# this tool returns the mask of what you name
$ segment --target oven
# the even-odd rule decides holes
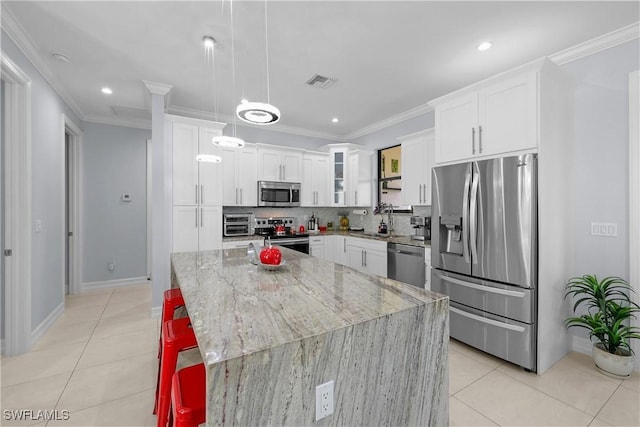
[[[246,236],[254,234],[254,221],[252,213],[229,213],[223,215],[223,234],[225,237],[232,236]]]
[[[290,249],[307,254],[309,254],[309,239],[308,235],[306,236],[286,236],[282,237],[276,236],[270,236],[265,239],[265,246],[268,245],[268,241],[270,241],[272,245],[284,247]]]

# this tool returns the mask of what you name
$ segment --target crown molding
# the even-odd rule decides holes
[[[573,46],[567,49],[554,53],[548,57],[557,64],[562,65],[616,46],[640,37],[640,21],[629,25],[589,40]]]
[[[427,103],[423,104],[401,113],[383,120],[364,127],[348,134],[344,136],[345,141],[349,141],[374,132],[422,115],[434,110],[434,108]]]
[[[151,120],[140,119],[134,118],[130,118],[112,117],[100,115],[85,115],[83,119],[84,122],[101,124],[140,129],[147,130],[151,130],[152,126]]]
[[[74,100],[64,89],[50,69],[39,57],[37,47],[31,38],[18,22],[13,14],[5,4],[1,4],[0,26],[26,57],[45,80],[62,99],[67,105],[80,119],[84,121],[85,117],[80,108]]]
[[[171,85],[145,80],[142,81],[151,94],[155,94],[164,96],[168,94],[172,90],[173,86]]]

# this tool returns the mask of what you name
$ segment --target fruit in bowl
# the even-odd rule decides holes
[[[271,246],[262,249],[260,253],[260,260],[262,264],[273,265],[280,265],[282,260],[282,254],[279,248]]]

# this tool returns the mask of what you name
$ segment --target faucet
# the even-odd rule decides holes
[[[393,215],[392,217],[393,211],[393,206],[394,205],[390,204],[387,206],[388,220],[388,231],[390,235],[391,233],[391,232],[393,229]]]

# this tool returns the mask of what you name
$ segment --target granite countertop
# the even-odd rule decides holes
[[[249,263],[245,249],[218,250],[202,252],[176,253],[171,255],[172,281],[181,288],[203,358],[208,365],[331,331],[419,306],[434,303],[447,297],[389,279],[365,274],[341,265],[315,258],[282,247],[283,257],[287,264],[279,271],[271,271]]]
[[[428,240],[426,241],[414,240],[409,237],[411,236],[397,236],[392,234],[390,237],[384,237],[373,233],[349,231],[326,231],[328,232],[311,234],[310,237],[317,236],[334,235],[354,237],[404,244],[420,247],[430,247],[432,243]],[[223,237],[223,241],[244,241],[264,239],[265,236],[257,235],[252,235],[248,236]]]

